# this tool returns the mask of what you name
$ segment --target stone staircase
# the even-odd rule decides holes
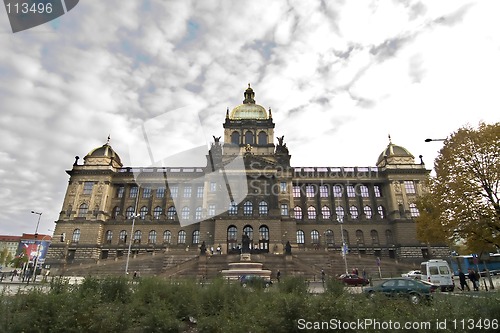
[[[142,254],[130,257],[128,270],[131,275],[135,271],[139,271],[141,276],[160,276],[174,278],[181,278],[212,279],[221,276],[221,270],[229,268],[228,264],[240,261],[240,255],[222,255],[200,256],[197,252],[171,251],[166,253],[148,254]],[[307,279],[313,281],[321,279],[321,271],[324,270],[327,276],[336,276],[345,272],[345,264],[341,255],[336,252],[298,252],[288,256],[272,254],[255,254],[250,257],[253,262],[259,262],[263,264],[263,269],[271,270],[271,278],[275,280],[277,271],[281,271],[281,277],[292,276],[302,276]],[[117,276],[125,274],[126,257],[115,260],[101,260],[93,264],[68,265],[63,275],[76,276]],[[364,269],[368,276],[379,278],[379,273],[376,258],[372,256],[347,255],[348,272],[350,272],[357,267],[360,275]],[[383,277],[394,277],[415,268],[415,264],[407,262],[400,262],[387,258],[382,258],[380,268]]]

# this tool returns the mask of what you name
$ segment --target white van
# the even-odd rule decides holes
[[[445,260],[437,259],[421,262],[421,277],[422,281],[426,281],[435,285],[440,286],[441,291],[453,291],[455,286],[454,283],[451,270],[448,264]]]

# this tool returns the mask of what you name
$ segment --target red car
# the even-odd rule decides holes
[[[359,276],[355,274],[343,274],[338,277],[338,280],[343,282],[344,284],[352,286],[357,286],[359,285],[364,286],[369,284],[369,280]]]

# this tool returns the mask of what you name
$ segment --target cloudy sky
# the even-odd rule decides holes
[[[413,1],[240,1],[82,0],[74,9],[54,21],[13,35],[5,11],[0,16],[0,234],[34,233],[38,215],[30,214],[31,209],[42,213],[39,233],[52,229],[60,211],[68,180],[65,170],[72,168],[75,155],[84,156],[92,149],[105,143],[109,133],[112,147],[120,154],[126,165],[130,165],[130,139],[141,125],[153,119],[168,119],[165,143],[173,152],[208,143],[212,135],[223,135],[222,125],[227,107],[231,109],[242,102],[244,89],[251,82],[257,103],[273,110],[276,137],[283,135],[292,154],[292,166],[374,166],[378,156],[388,143],[388,133],[394,143],[404,146],[416,156],[422,154],[427,167],[431,168],[441,142],[424,143],[425,138],[444,138],[462,125],[499,121],[500,37],[500,1]],[[150,163],[136,158],[133,165]]]

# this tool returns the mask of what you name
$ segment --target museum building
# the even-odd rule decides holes
[[[170,250],[199,251],[202,244],[208,248],[220,248],[222,254],[240,253],[243,249],[255,253],[283,254],[288,246],[295,253],[321,250],[341,253],[344,249],[351,253],[398,259],[411,258],[416,259],[427,258],[431,255],[449,255],[449,249],[443,244],[424,244],[417,240],[415,220],[419,215],[415,202],[425,189],[423,184],[429,173],[421,159],[416,163],[413,155],[406,148],[390,142],[379,155],[375,167],[291,167],[291,156],[284,137],[276,134],[271,109],[267,110],[255,102],[255,93],[250,86],[244,91],[244,103],[226,111],[223,140],[216,136],[206,156],[206,166],[124,166],[118,154],[108,142],[88,153],[80,164],[77,156],[71,170],[66,171],[70,177],[62,208],[54,233],[54,239],[65,234],[64,241],[53,241],[47,256],[47,262],[83,263],[126,256],[130,247],[133,254],[150,253],[164,253]]]

